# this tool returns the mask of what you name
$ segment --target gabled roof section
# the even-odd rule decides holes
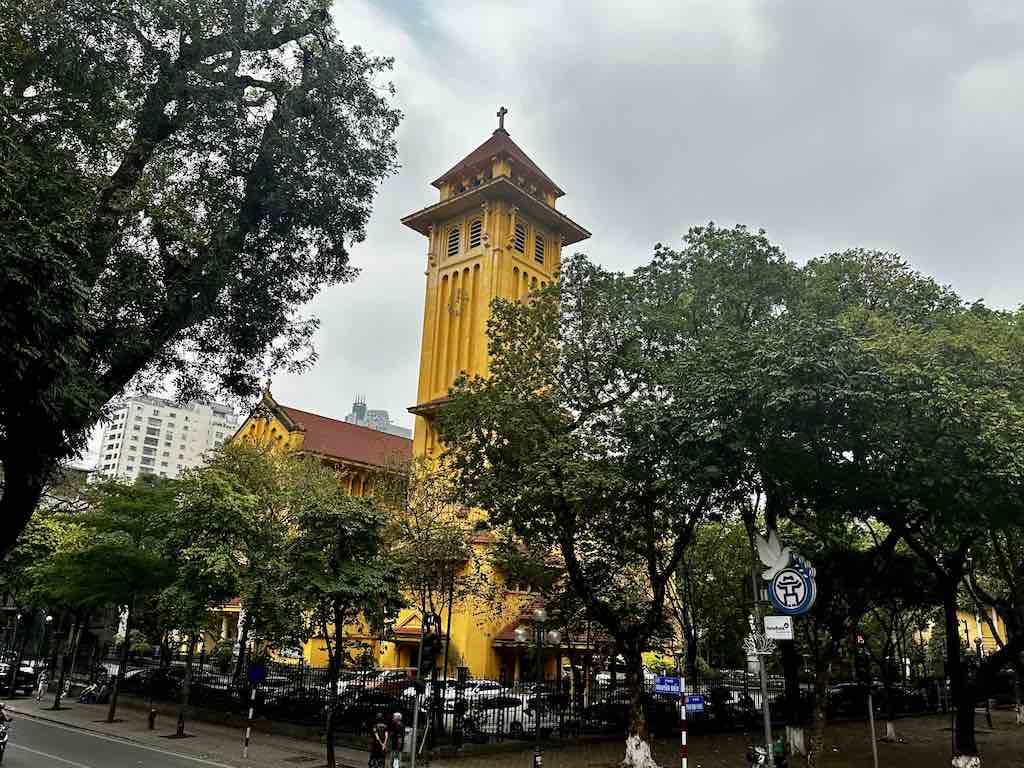
[[[492,136],[431,184],[438,189],[445,183],[471,173],[481,166],[487,164],[491,158],[502,155],[510,158],[515,166],[519,167],[551,187],[556,197],[564,195],[564,191],[538,167],[511,138],[504,128],[494,130]]]
[[[398,458],[404,460],[411,458],[413,441],[409,439],[278,404],[278,408],[305,434],[301,450],[329,457],[372,466],[385,466],[390,459]]]

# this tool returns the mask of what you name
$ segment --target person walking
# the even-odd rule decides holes
[[[377,713],[376,722],[371,730],[370,747],[369,768],[384,768],[388,742],[388,727],[384,721],[384,717],[382,713]]]
[[[401,712],[395,712],[389,727],[389,734],[390,754],[391,758],[390,763],[390,768],[401,768],[402,752],[404,747],[405,737],[405,728]]]
[[[47,670],[43,668],[40,673],[37,680],[37,686],[34,698],[36,702],[41,702],[47,692],[49,681],[49,676]]]

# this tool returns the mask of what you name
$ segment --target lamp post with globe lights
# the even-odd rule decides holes
[[[545,634],[544,626],[548,618],[546,610],[542,607],[538,607],[532,612],[536,646],[535,659],[536,672],[535,677],[536,685],[534,693],[535,737],[535,749],[533,763],[534,768],[542,768],[542,756],[540,734],[541,690],[543,682],[542,649],[546,641],[548,645],[556,646],[560,644],[561,634],[558,630],[552,629]],[[528,637],[528,630],[521,626],[515,629],[515,637],[518,644],[525,645]]]

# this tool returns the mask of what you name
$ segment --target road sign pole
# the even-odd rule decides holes
[[[769,768],[774,768],[774,753],[772,737],[771,718],[768,696],[768,683],[766,659],[764,655],[756,655],[760,676],[760,685],[762,701],[764,732],[767,753],[765,765]],[[763,616],[760,600],[760,590],[753,530],[749,529],[751,553],[753,558],[750,574],[752,587],[753,614],[754,612],[755,622],[752,628],[759,627],[763,629]]]
[[[426,619],[426,608],[424,604],[421,611],[421,628],[418,649],[416,672],[416,691],[411,735],[412,739],[412,745],[410,763],[410,768],[416,768],[417,749],[417,736],[419,713],[422,697],[419,687],[423,684],[421,677],[423,644]],[[434,695],[437,695],[435,690]]]
[[[875,724],[873,712],[873,699],[870,682],[869,681],[867,692],[868,711],[870,727],[871,742],[874,768],[878,768],[878,760],[877,743],[875,729]]]

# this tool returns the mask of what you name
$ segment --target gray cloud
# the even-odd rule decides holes
[[[322,319],[318,367],[301,377],[278,376],[274,394],[291,405],[343,417],[356,394],[365,394],[371,406],[387,408],[398,422],[412,425],[404,409],[415,400],[424,285],[425,241],[399,224],[400,217],[437,199],[429,182],[489,136],[498,104],[509,106],[508,126],[515,139],[568,193],[559,206],[595,234],[580,248],[610,267],[627,269],[647,260],[654,241],[677,242],[689,226],[711,220],[762,227],[796,260],[855,245],[893,250],[968,297],[1013,307],[1024,297],[1024,268],[1019,257],[1024,221],[1018,212],[1024,152],[1024,9],[1003,3],[779,2],[573,2],[458,3],[451,1],[374,3],[356,0],[337,3],[334,14],[346,40],[396,59],[394,78],[406,117],[399,134],[402,171],[380,190],[366,242],[352,250],[362,274],[354,283],[326,291],[308,310]]]

